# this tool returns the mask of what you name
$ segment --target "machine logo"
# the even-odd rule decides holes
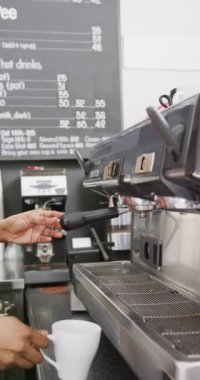
[[[18,16],[17,9],[15,8],[7,8],[0,5],[0,19],[5,20],[16,20]]]

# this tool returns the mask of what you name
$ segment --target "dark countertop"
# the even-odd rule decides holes
[[[70,304],[69,287],[66,285],[60,285],[58,286],[53,286],[30,288],[26,288],[26,294],[27,310],[29,322],[32,327],[38,329],[46,329],[51,333],[51,326],[55,321],[63,319],[91,319],[87,312],[77,312],[72,314],[70,310]],[[137,380],[136,376],[132,372],[116,350],[104,334],[102,334],[99,348],[90,370],[87,380]],[[51,365],[44,361],[39,365],[37,367],[38,380],[59,380],[55,369]],[[51,346],[45,351],[49,356],[53,358],[53,347]]]

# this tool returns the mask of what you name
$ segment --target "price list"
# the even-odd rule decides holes
[[[1,0],[0,9],[0,160],[55,159],[74,158],[74,149],[79,150],[84,157],[88,157],[91,148],[121,130],[121,115],[119,57],[119,0]]]

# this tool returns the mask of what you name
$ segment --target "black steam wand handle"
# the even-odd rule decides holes
[[[167,149],[176,157],[178,158],[180,154],[180,148],[178,143],[174,134],[170,129],[170,125],[161,113],[157,111],[154,107],[148,107],[146,110],[149,117],[153,125],[159,133],[164,141],[165,141],[167,145]]]
[[[84,212],[79,212],[67,213],[62,216],[60,220],[60,223],[63,230],[68,231],[74,229],[76,229],[91,223],[98,221],[115,218],[119,216],[119,211],[117,207],[110,207],[112,208],[101,209]]]

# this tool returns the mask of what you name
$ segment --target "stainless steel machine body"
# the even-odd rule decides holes
[[[199,380],[200,376],[200,237],[199,229],[200,215],[200,95],[198,94],[170,108],[160,114],[151,108],[146,109],[150,118],[98,145],[92,150],[87,165],[88,169],[83,185],[108,197],[114,197],[119,207],[128,207],[133,213],[131,225],[131,261],[125,261],[74,265],[75,292],[96,321],[100,324],[107,335],[139,378],[143,380]]]

